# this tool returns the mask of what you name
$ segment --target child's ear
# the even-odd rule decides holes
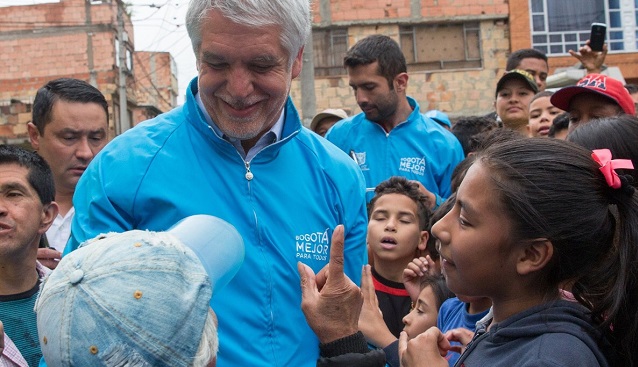
[[[428,231],[421,231],[420,237],[420,241],[417,246],[420,251],[425,251],[427,247],[427,243],[430,235]]]
[[[553,256],[553,244],[547,238],[540,238],[538,239],[530,240],[523,244],[523,247],[517,262],[517,272],[521,275],[526,275],[543,269],[551,260]]]
[[[413,255],[417,258],[421,257],[425,257],[427,255],[431,255],[428,250],[427,247],[427,242],[429,238],[429,232],[427,231],[421,231],[420,233],[420,237],[419,242],[415,250],[415,255]]]

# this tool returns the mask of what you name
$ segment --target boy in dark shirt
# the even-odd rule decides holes
[[[428,229],[431,213],[428,207],[426,196],[420,192],[417,184],[399,176],[394,176],[378,185],[375,190],[375,195],[369,205],[369,221],[367,235],[367,241],[372,259],[372,278],[378,301],[385,323],[392,334],[398,337],[404,326],[402,318],[409,313],[411,306],[411,299],[402,282],[403,272],[407,265],[416,257],[425,256],[426,246],[429,235]]]

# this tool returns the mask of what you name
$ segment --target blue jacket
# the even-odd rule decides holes
[[[487,316],[476,325],[476,334],[454,366],[474,367],[479,366],[508,367],[512,366],[531,367],[581,366],[586,367],[608,367],[606,356],[611,352],[611,346],[601,333],[599,328],[592,323],[589,312],[578,303],[564,300],[557,300],[535,306],[511,316],[499,323],[494,323],[487,332],[487,328],[492,319]]]
[[[456,165],[465,158],[462,148],[456,137],[437,123],[421,114],[418,103],[412,97],[407,97],[413,111],[405,122],[399,124],[388,133],[379,125],[366,119],[364,112],[339,122],[332,127],[325,137],[356,160],[364,174],[368,190],[367,200],[372,199],[374,188],[381,182],[396,175],[419,181],[430,191],[437,195],[437,205],[451,194],[451,176]]]
[[[300,307],[301,299],[300,280],[295,264],[300,260],[317,272],[328,263],[331,234],[336,225],[345,224],[345,273],[356,283],[360,282],[362,264],[366,263],[366,240],[367,222],[364,193],[364,178],[354,162],[336,147],[302,126],[291,100],[287,100],[282,139],[266,147],[247,163],[230,143],[219,137],[207,123],[196,101],[197,83],[195,78],[189,86],[185,105],[143,123],[115,138],[97,155],[78,183],[74,197],[75,215],[72,226],[72,235],[65,252],[75,249],[82,242],[104,232],[136,229],[165,230],[180,219],[193,214],[208,214],[219,217],[234,225],[242,236],[246,247],[245,261],[235,278],[211,300],[211,306],[218,315],[220,347],[217,366],[314,366],[319,356],[317,338],[307,324]],[[254,178],[246,179],[247,164]]]

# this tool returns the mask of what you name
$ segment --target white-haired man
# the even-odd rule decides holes
[[[236,277],[220,293],[213,307],[218,315],[221,349],[218,356],[219,366],[314,366],[319,355],[318,340],[306,322],[299,306],[301,297],[295,263],[301,259],[316,272],[329,262],[330,229],[341,223],[345,226],[345,273],[356,282],[360,281],[362,265],[366,262],[365,238],[366,234],[365,186],[362,172],[346,154],[301,125],[300,119],[289,95],[292,80],[301,72],[303,45],[310,32],[310,9],[308,0],[191,0],[186,22],[196,56],[199,76],[191,82],[183,106],[137,126],[113,140],[92,163],[80,180],[74,198],[76,211],[67,253],[85,240],[104,232],[136,229],[163,230],[178,218],[194,214],[210,214],[224,219],[237,228],[246,245],[246,258]]]

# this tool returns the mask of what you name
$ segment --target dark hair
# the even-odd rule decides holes
[[[453,208],[455,200],[455,193],[454,193],[437,208],[433,212],[429,222],[429,227],[428,232],[434,224],[440,220]],[[437,238],[432,235],[431,234],[428,238],[426,245],[426,249],[428,253],[433,261],[437,261],[440,257],[436,244],[437,244]]]
[[[627,91],[631,94],[638,93],[638,85],[634,84],[625,84],[624,86]]]
[[[49,82],[37,91],[33,104],[32,121],[39,131],[40,135],[44,134],[44,128],[51,120],[51,114],[54,104],[59,100],[70,102],[89,103],[95,103],[101,106],[105,112],[108,125],[108,105],[104,96],[99,90],[83,80],[68,78],[60,78]]]
[[[638,186],[638,118],[627,114],[618,116],[598,119],[586,124],[582,124],[567,135],[567,140],[582,146],[590,150],[606,148],[610,150],[614,159],[630,159],[634,164],[637,169],[631,170],[619,170],[616,172],[628,174],[632,179],[632,185]]]
[[[589,150],[570,142],[551,139],[520,139],[495,145],[480,153],[476,161],[489,171],[498,193],[495,198],[511,220],[513,233],[520,240],[546,238],[552,243],[554,252],[551,260],[539,276],[548,294],[555,294],[560,283],[567,281],[573,282],[572,291],[576,300],[591,311],[592,320],[600,325],[600,330],[608,336],[615,353],[611,358],[610,365],[636,366],[638,357],[635,353],[638,347],[638,285],[636,267],[638,260],[638,194],[625,180],[621,189],[614,189],[609,186]]]
[[[475,152],[484,150],[493,145],[503,142],[512,140],[525,139],[526,137],[519,132],[508,128],[499,128],[488,131],[482,133],[477,135],[472,139],[476,140],[472,143],[476,145]]]
[[[454,169],[452,173],[451,180],[451,189],[453,193],[455,193],[463,180],[468,169],[474,162],[477,155],[473,154],[468,156],[458,164]]]
[[[7,145],[2,144],[0,147],[0,165],[15,164],[28,169],[27,181],[31,185],[38,195],[40,200],[43,205],[47,205],[53,201],[55,197],[55,187],[52,173],[49,166],[45,160],[36,153],[24,149],[17,146]]]
[[[536,93],[530,101],[530,106],[532,102],[540,98],[546,97],[550,97],[555,93],[551,91],[543,91]]]
[[[427,204],[428,202],[427,198],[424,193],[420,191],[417,183],[410,181],[404,177],[400,176],[393,176],[376,186],[374,196],[368,204],[368,217],[372,213],[375,204],[379,197],[388,194],[399,194],[407,196],[417,204],[417,212],[419,223],[419,227],[422,231],[427,230],[429,231],[429,224],[432,213]]]
[[[444,277],[439,275],[429,275],[421,278],[420,287],[421,291],[429,286],[432,288],[433,293],[435,297],[436,305],[436,310],[440,309],[441,306],[445,300],[455,297],[455,294],[448,288]]]
[[[565,112],[555,117],[550,128],[548,133],[548,137],[553,138],[554,138],[556,133],[560,131],[567,130],[569,126],[569,116],[570,118],[569,112]]]
[[[372,35],[358,41],[355,45],[348,50],[344,58],[344,66],[353,68],[362,65],[368,65],[378,61],[378,74],[385,77],[389,84],[391,91],[393,88],[393,81],[396,76],[407,71],[406,61],[398,43],[388,36],[382,35]]]
[[[542,52],[535,49],[520,49],[510,54],[507,60],[506,67],[506,71],[514,70],[518,68],[522,60],[528,58],[534,58],[544,60],[547,64],[548,60],[546,55]]]
[[[466,156],[477,148],[472,140],[477,134],[497,128],[497,124],[495,120],[485,116],[468,116],[459,118],[452,126],[451,131],[460,142]]]

